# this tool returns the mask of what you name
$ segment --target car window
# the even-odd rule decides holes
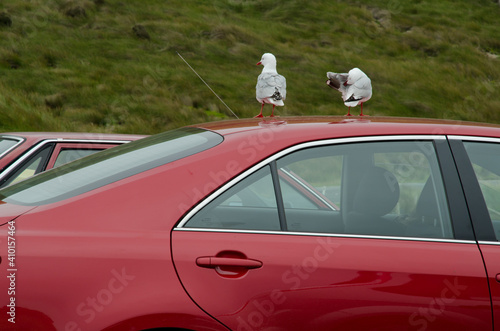
[[[4,138],[0,138],[0,158],[12,148],[19,143],[19,140]]]
[[[464,142],[464,145],[468,154],[481,189],[493,226],[497,240],[500,238],[500,145],[495,143],[469,142]]]
[[[51,154],[54,144],[46,144],[42,148],[32,155],[22,164],[10,174],[6,177],[5,177],[0,185],[0,187],[4,187],[24,180],[40,172],[44,171]]]
[[[16,174],[16,175],[12,177],[10,183],[14,184],[20,181],[28,178],[36,174],[37,169],[39,168],[42,161],[42,157],[40,155],[38,158],[32,159],[30,163],[27,163],[25,167],[21,168]]]
[[[214,132],[196,128],[188,127],[169,131],[138,140],[103,151],[61,166],[0,190],[0,199],[8,203],[24,205],[39,205],[51,203],[67,199],[128,177],[206,150],[215,146],[223,141],[223,137]]]
[[[307,157],[295,162],[289,162],[284,166],[280,161],[280,171],[283,171],[285,175],[280,176],[280,181],[283,192],[284,200],[287,208],[304,208],[323,209],[322,208],[338,209],[340,205],[340,187],[342,175],[343,155],[326,156],[322,154],[321,150],[313,149],[318,154]],[[305,195],[309,195],[311,200],[305,199],[299,199]],[[313,203],[310,201],[315,199],[318,203]],[[292,186],[295,190],[285,188]]]
[[[210,204],[203,209],[188,223],[187,227],[204,228],[219,228],[265,230],[280,230],[280,226],[275,192],[271,175],[270,167],[266,166],[240,182],[218,197]]]
[[[284,213],[288,231],[299,232],[322,232],[333,233],[344,232],[340,211],[340,191],[344,156],[331,146],[307,149],[291,154],[277,161],[277,168],[290,176],[279,175],[280,185],[282,192]]]
[[[441,173],[432,142],[408,141],[388,141],[320,146],[298,150],[270,163],[271,164],[249,176],[209,203],[186,223],[185,227],[261,230],[279,229],[284,231],[393,236],[437,238],[453,238],[453,233]],[[250,203],[243,202],[243,194]],[[272,173],[273,165],[277,170]]]
[[[72,148],[68,148],[66,149],[62,149],[59,153],[54,164],[54,168],[73,161],[83,157],[91,155],[95,153],[104,150],[102,149],[84,149]]]

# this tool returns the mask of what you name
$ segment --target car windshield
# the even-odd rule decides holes
[[[103,151],[59,167],[0,190],[0,199],[5,202],[23,205],[40,205],[60,201],[89,191],[145,171],[197,153],[215,146],[222,142],[223,138],[216,133],[196,128],[184,128],[165,132]]]
[[[19,140],[12,139],[3,137],[0,137],[0,158],[6,154],[9,150],[17,144],[19,143]]]

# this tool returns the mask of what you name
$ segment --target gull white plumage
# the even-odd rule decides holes
[[[363,111],[363,103],[369,100],[372,95],[372,87],[370,78],[362,71],[358,68],[353,68],[347,73],[341,73],[327,72],[327,85],[341,92],[344,103],[349,108],[347,116],[351,116],[350,112],[350,108],[360,105],[361,109],[360,116],[364,116]]]
[[[277,65],[276,57],[270,53],[265,53],[257,64],[258,65],[263,65],[264,67],[261,74],[258,76],[256,88],[256,99],[262,104],[260,113],[255,118],[263,117],[262,113],[264,105],[267,103],[273,105],[271,117],[274,117],[274,110],[275,106],[284,106],[284,101],[286,98],[286,81],[285,77],[279,74],[276,69]]]

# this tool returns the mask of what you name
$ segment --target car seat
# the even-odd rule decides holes
[[[420,237],[439,238],[443,237],[441,224],[442,224],[437,202],[437,198],[432,177],[429,176],[422,190],[416,205],[415,210],[412,216],[412,220],[407,229],[407,236]]]
[[[364,173],[354,194],[352,208],[346,217],[345,232],[353,234],[382,235],[404,235],[405,231],[405,225],[394,221],[395,217],[385,216],[391,212],[399,201],[400,193],[400,189],[399,184],[394,174],[387,170],[377,166],[373,166]]]

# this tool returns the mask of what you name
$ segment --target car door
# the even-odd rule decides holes
[[[469,330],[473,328],[492,329],[490,300],[483,261],[475,241],[463,194],[446,137],[394,136],[326,140],[299,145],[281,152],[249,169],[221,188],[188,213],[172,233],[173,260],[183,286],[194,301],[208,313],[233,330],[360,330]],[[279,175],[281,171],[295,174],[334,204],[337,208],[326,208],[306,202],[303,193]]]
[[[500,330],[500,139],[481,137],[465,137],[451,136],[453,151],[459,165],[460,174],[466,188],[467,198],[473,220],[475,230],[488,274],[488,282],[490,286],[494,317],[495,328]]]

